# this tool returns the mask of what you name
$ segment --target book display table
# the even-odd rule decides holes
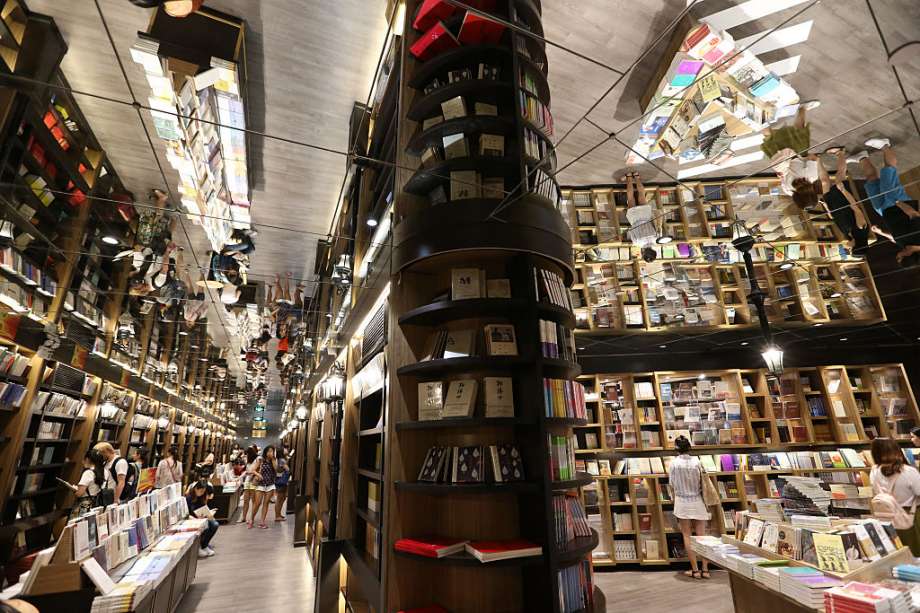
[[[225,491],[219,491],[215,490],[214,496],[210,503],[214,511],[214,517],[220,524],[225,524],[231,521],[239,508],[239,503],[241,494],[241,490],[237,488],[231,492]]]

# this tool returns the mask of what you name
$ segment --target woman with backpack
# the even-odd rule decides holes
[[[872,510],[873,516],[884,521],[890,521],[894,526],[903,544],[909,548],[914,556],[920,555],[920,527],[917,523],[916,507],[920,498],[920,472],[914,467],[907,465],[905,458],[897,442],[889,438],[875,438],[871,444],[871,454],[874,465],[871,470],[870,481],[873,489]]]
[[[84,469],[75,490],[76,500],[71,512],[70,518],[74,519],[89,511],[96,506],[98,494],[101,490],[105,480],[104,471],[104,459],[97,451],[90,449],[85,455],[83,461]]]

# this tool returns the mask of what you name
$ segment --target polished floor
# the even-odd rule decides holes
[[[196,577],[177,609],[177,613],[224,613],[228,611],[270,611],[274,613],[312,612],[314,597],[314,581],[307,562],[305,549],[292,547],[293,516],[288,516],[287,522],[273,523],[268,530],[247,529],[246,524],[227,524],[220,527],[212,543],[217,555],[199,561]]]
[[[213,542],[217,554],[213,557],[200,560],[196,578],[178,607],[177,613],[223,613],[228,610],[249,611],[271,611],[277,613],[312,612],[314,597],[314,581],[307,562],[304,548],[292,548],[293,516],[285,522],[274,524],[268,530],[248,529],[245,524],[230,524],[221,526]],[[713,571],[713,579],[706,581],[692,580],[673,570],[596,572],[595,583],[606,593],[608,613],[656,613],[679,610],[683,613],[731,613],[733,609],[727,574],[723,571]]]

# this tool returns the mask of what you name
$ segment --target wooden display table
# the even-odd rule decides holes
[[[817,610],[808,607],[794,599],[724,565],[723,560],[720,556],[711,556],[704,552],[696,551],[696,555],[728,571],[735,613],[775,613],[779,611],[797,613],[813,613]],[[891,570],[895,565],[914,562],[910,549],[906,547],[844,575],[823,571],[826,575],[837,578],[844,582],[855,581],[870,583],[891,577]],[[722,535],[722,541],[735,546],[743,553],[751,553],[773,560],[789,560],[790,566],[813,566],[798,560],[792,560],[757,547],[751,546],[731,537]]]
[[[220,524],[225,524],[231,521],[238,510],[240,498],[241,489],[239,488],[232,492],[217,491],[217,488],[223,486],[215,486],[214,498],[209,502],[211,507],[214,511],[214,517]]]

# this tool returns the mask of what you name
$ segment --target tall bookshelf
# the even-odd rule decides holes
[[[558,207],[558,187],[553,179],[552,125],[545,49],[541,41],[508,28],[483,45],[461,33],[458,46],[421,61],[409,51],[426,32],[413,27],[420,2],[408,1],[404,31],[396,201],[387,352],[386,446],[383,459],[381,591],[379,601],[368,597],[369,610],[397,610],[437,603],[452,611],[495,610],[564,610],[559,597],[561,573],[587,564],[598,534],[557,545],[554,538],[553,495],[576,491],[592,479],[580,473],[562,481],[552,479],[550,435],[566,440],[581,419],[547,417],[541,392],[545,378],[568,381],[580,372],[574,360],[542,357],[539,322],[550,321],[567,331],[575,326],[570,310],[544,301],[539,289],[545,271],[557,277],[562,288],[574,278],[569,233]],[[471,485],[417,481],[419,470],[431,446],[495,445],[516,444],[523,461],[525,481],[503,484],[483,483]],[[486,418],[483,392],[479,393],[471,419],[419,421],[418,384],[473,379],[482,383],[485,377],[508,377],[513,381],[514,418]],[[433,534],[473,540],[523,538],[543,546],[540,556],[483,564],[465,553],[432,560],[394,550],[396,540]],[[485,280],[506,279],[511,293],[464,300],[451,296],[452,269],[477,268]],[[477,340],[470,356],[426,359],[426,344],[442,329],[467,329]],[[520,29],[543,35],[539,4],[528,0],[494,2],[494,15]],[[513,325],[517,348],[516,356],[490,355],[483,333],[488,324]],[[459,9],[443,23],[456,34],[467,14]],[[489,216],[508,195],[513,202],[494,219]]]
[[[596,481],[584,491],[586,510],[601,539],[593,555],[595,566],[666,564],[685,561],[679,530],[670,513],[672,503],[663,466],[650,470],[652,458],[660,461],[675,455],[672,438],[681,433],[695,439],[692,454],[717,458],[707,471],[720,493],[721,504],[715,508],[710,529],[716,534],[733,532],[733,512],[748,509],[757,498],[777,497],[772,480],[787,473],[817,476],[833,484],[868,486],[868,468],[832,464],[814,468],[733,466],[732,471],[718,462],[725,456],[763,458],[775,453],[790,454],[818,451],[827,454],[839,448],[866,450],[872,437],[890,436],[907,446],[910,428],[920,424],[920,411],[902,364],[874,364],[870,365],[827,365],[787,369],[778,379],[769,379],[764,369],[737,369],[675,372],[669,371],[581,375],[578,379],[586,393],[588,423],[576,425],[577,461]],[[640,434],[652,430],[657,441]],[[691,426],[685,419],[696,410]],[[712,430],[697,437],[692,431]],[[864,508],[867,499],[858,499]]]

